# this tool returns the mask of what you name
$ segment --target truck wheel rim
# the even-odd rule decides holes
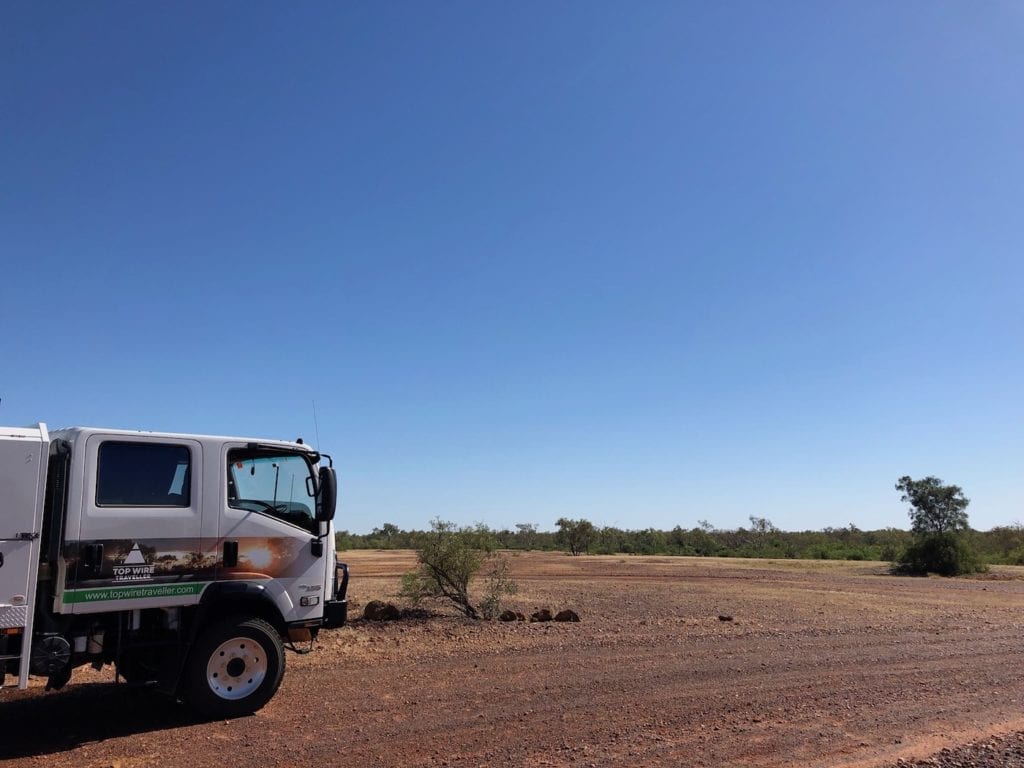
[[[213,652],[207,665],[207,682],[211,691],[221,698],[229,700],[242,699],[250,695],[259,688],[266,676],[268,667],[267,655],[261,645],[250,637],[236,637],[221,643]]]

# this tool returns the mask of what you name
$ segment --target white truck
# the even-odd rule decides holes
[[[347,567],[336,562],[333,527],[338,482],[330,459],[301,442],[85,428],[49,431],[41,424],[30,428],[0,427],[0,686],[9,674],[25,689],[30,674],[47,678],[47,688],[61,689],[79,664],[116,664],[116,674],[130,684],[147,685],[181,698],[206,717],[233,717],[258,710],[276,693],[285,669],[284,647],[312,641],[321,627],[341,626],[346,620]]]

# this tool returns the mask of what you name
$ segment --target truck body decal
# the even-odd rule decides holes
[[[128,600],[144,598],[177,597],[199,595],[212,582],[190,582],[186,583],[107,587],[87,589],[66,590],[63,595],[64,604],[94,602],[112,600]]]
[[[67,568],[66,594],[87,589],[136,585],[179,585],[202,581],[249,579],[264,579],[296,577],[304,572],[307,563],[302,553],[308,545],[305,541],[279,537],[240,537],[233,540],[238,543],[238,563],[229,567],[224,566],[222,559],[222,540],[212,540],[213,546],[203,551],[195,539],[112,539],[69,542],[64,551]],[[97,562],[90,559],[90,552],[102,552],[102,559]],[[186,595],[192,592],[174,592],[167,594]],[[80,602],[84,600],[65,599],[64,602]],[[90,602],[101,598],[89,598]]]

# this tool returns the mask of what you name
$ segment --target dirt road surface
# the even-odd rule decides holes
[[[1024,569],[1001,569],[984,579],[915,579],[886,576],[883,564],[640,557],[573,557],[552,553],[525,553],[508,557],[521,588],[510,607],[528,613],[538,607],[573,608],[583,617],[580,623],[472,623],[447,610],[432,618],[384,623],[357,622],[322,634],[312,654],[290,657],[281,691],[259,714],[233,721],[197,722],[180,705],[153,694],[112,685],[113,671],[80,671],[63,692],[0,690],[0,756],[8,767],[66,763],[81,766],[414,766],[884,766],[928,757],[943,750],[1024,730]],[[352,617],[371,599],[393,599],[400,574],[414,566],[409,552],[350,552]]]

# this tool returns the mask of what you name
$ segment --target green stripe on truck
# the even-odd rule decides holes
[[[210,582],[191,583],[152,585],[118,586],[88,589],[66,590],[63,595],[63,603],[67,604],[145,598],[174,597],[199,595]]]

